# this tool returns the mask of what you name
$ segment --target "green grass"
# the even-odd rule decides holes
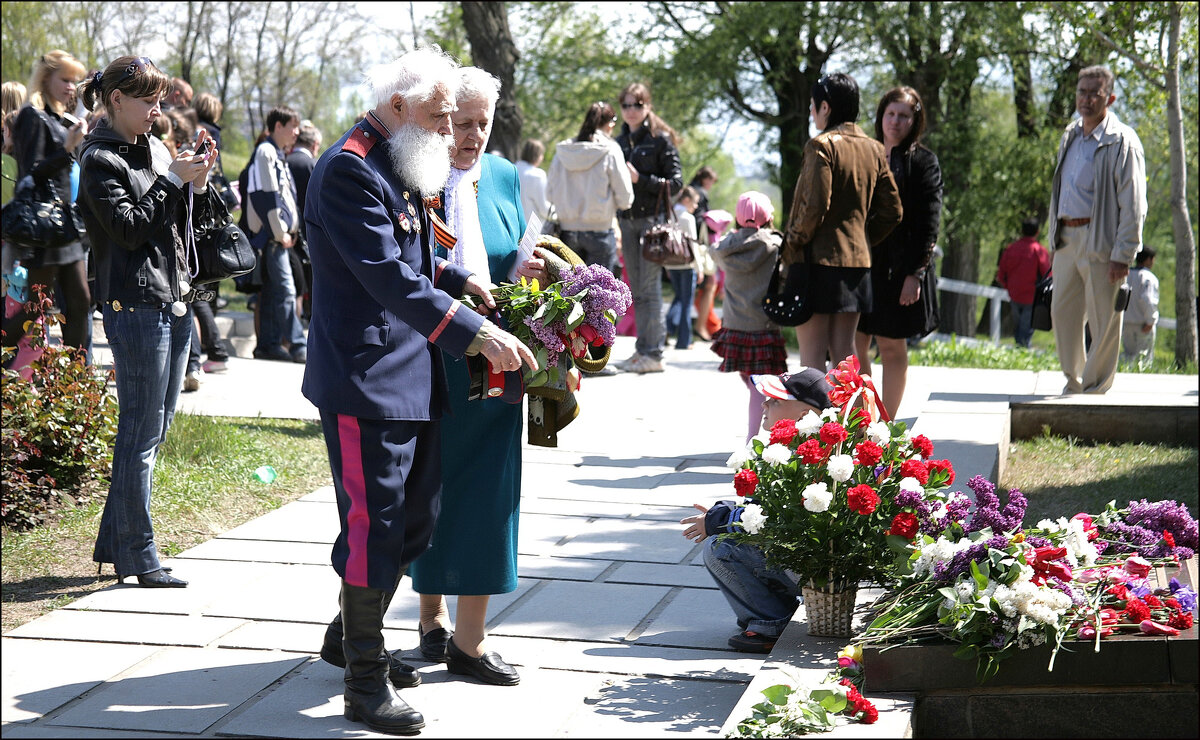
[[[172,556],[294,500],[331,481],[320,425],[314,422],[279,419],[232,419],[177,414],[156,464],[151,510],[156,542],[162,556]],[[97,500],[78,508],[67,509],[50,524],[23,532],[5,531],[2,538],[3,604],[3,631],[7,630],[111,582],[111,567],[98,579],[91,554],[105,498],[103,494]],[[279,477],[268,486],[253,479],[253,470],[264,464],[275,467]]]
[[[1019,488],[1030,501],[1024,522],[1029,526],[1044,518],[1070,517],[1079,512],[1098,513],[1113,499],[1122,508],[1131,500],[1146,499],[1150,501],[1175,500],[1185,504],[1193,516],[1197,516],[1200,485],[1197,449],[1145,443],[1086,443],[1073,438],[1044,435],[1033,439],[1019,441],[1010,445],[1005,474],[999,488]]]

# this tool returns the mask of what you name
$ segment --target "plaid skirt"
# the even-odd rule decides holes
[[[723,328],[714,333],[711,345],[711,350],[723,359],[719,369],[722,372],[745,372],[753,374],[780,374],[787,371],[787,351],[784,338],[779,331],[749,332],[737,331]]]

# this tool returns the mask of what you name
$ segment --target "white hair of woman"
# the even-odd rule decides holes
[[[458,70],[458,81],[454,88],[456,100],[472,99],[483,99],[487,101],[488,109],[494,111],[501,89],[501,81],[494,75],[478,67],[463,67]]]
[[[452,97],[459,83],[459,64],[454,58],[436,46],[422,47],[408,52],[391,62],[374,67],[366,74],[366,85],[371,88],[377,105],[389,105],[394,94],[400,94],[408,104],[417,104],[429,101],[437,87],[444,87]]]

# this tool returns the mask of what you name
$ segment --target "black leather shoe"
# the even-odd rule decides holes
[[[150,588],[180,588],[188,586],[188,582],[177,578],[167,573],[165,569],[161,568],[148,573],[137,575],[138,586]]]
[[[328,626],[324,641],[320,653],[322,660],[339,668],[345,668],[345,659],[342,646],[343,628],[340,613]],[[421,676],[415,667],[401,661],[397,655],[397,651],[388,654],[389,664],[388,678],[397,689],[406,688],[413,688],[421,684]]]
[[[447,652],[447,669],[452,673],[463,675],[469,675],[487,683],[506,686],[519,684],[520,679],[519,674],[512,666],[508,664],[495,652],[487,652],[478,658],[472,658],[460,650],[451,638],[448,643]]]
[[[420,652],[426,659],[436,662],[447,662],[447,646],[450,642],[453,632],[442,628],[436,628],[427,633],[424,632],[422,626],[418,623],[418,632],[420,640]]]

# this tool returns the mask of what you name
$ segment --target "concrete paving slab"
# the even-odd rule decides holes
[[[715,589],[684,589],[676,595],[662,611],[654,616],[653,620],[637,638],[636,643],[698,648],[728,649],[727,639],[737,631],[737,624],[725,598]]]
[[[340,587],[340,580],[335,571],[327,565],[286,565],[261,563],[256,565],[261,576],[243,585],[239,598],[223,600],[208,607],[207,615],[262,620],[308,622],[327,622],[337,610],[336,596]]]
[[[633,519],[667,522],[678,525],[683,518],[695,515],[699,512],[692,506],[656,506],[644,505],[633,515]],[[732,480],[732,470],[728,479]],[[732,485],[730,481],[730,490],[732,490]],[[682,532],[682,526],[679,531]]]
[[[58,727],[42,724],[33,725],[25,724],[4,725],[0,731],[5,739],[18,738],[45,740],[61,738],[71,740],[97,740],[119,738],[144,738],[148,736],[143,732],[118,731],[76,727]],[[155,731],[152,737],[165,739],[180,738],[193,738],[197,735]]]
[[[576,535],[588,527],[588,521],[581,517],[533,514],[522,514],[518,528],[518,553],[522,555],[556,555],[560,553],[558,546],[563,539]]]
[[[605,561],[590,559],[527,555],[521,554],[518,557],[518,573],[531,578],[563,580],[593,581],[612,564]]]
[[[57,610],[8,632],[5,636],[57,640],[81,640],[110,643],[125,643],[135,645],[204,646],[242,624],[240,620],[204,617],[69,610]]]
[[[269,563],[322,565],[331,566],[331,545],[325,543],[287,542],[275,540],[254,540],[222,537],[218,537],[189,549],[185,555],[190,559],[236,561],[246,563]]]
[[[641,737],[716,736],[729,712],[740,698],[744,688],[742,684],[697,680],[664,679],[641,676],[612,677],[595,694],[585,697],[584,702],[560,730],[561,736],[592,738]]]
[[[601,494],[610,491],[644,491],[655,486],[667,475],[674,472],[675,466],[658,465],[655,461],[642,466],[619,467],[611,466],[539,466],[537,477],[523,475],[523,485],[533,485],[538,496],[567,487],[594,489]]]
[[[30,722],[62,706],[115,675],[144,660],[156,651],[158,647],[4,637],[2,641],[4,659],[2,665],[2,703],[0,707],[0,722]],[[64,681],[64,666],[71,666],[69,680]],[[3,733],[7,738],[9,734],[7,726]]]
[[[248,409],[255,409],[262,417],[319,420],[319,412],[300,392],[304,365],[229,357],[228,372],[204,375],[199,390],[193,393],[180,394],[176,412],[212,416],[245,417]],[[270,388],[270,393],[264,393],[263,388]]]
[[[561,581],[548,583],[504,616],[503,620],[491,627],[489,632],[499,635],[517,635],[599,641],[622,641],[651,611],[669,591],[666,587],[572,582]]]
[[[147,731],[162,728],[191,733],[200,733],[241,704],[304,662],[303,658],[262,651],[172,648],[160,651],[146,661],[94,691],[59,715],[46,722],[51,725]]]
[[[339,533],[338,513],[335,504],[306,501],[291,503],[224,533],[221,537],[235,539],[301,541],[332,544]]]
[[[604,582],[673,586],[703,589],[717,589],[714,580],[704,567],[691,565],[674,565],[632,562],[624,562],[604,578]]]
[[[526,516],[532,514],[546,514],[589,518],[598,517],[624,519],[632,515],[628,504],[597,501],[579,501],[567,499],[534,497],[523,495],[520,506],[522,525]]]
[[[412,590],[410,581],[406,579],[396,592],[384,618],[385,627],[409,629],[415,630],[419,619],[419,594]],[[522,598],[539,582],[535,579],[519,577],[517,589],[508,593],[491,595],[488,605],[489,619],[493,618],[509,606]],[[457,596],[445,596],[452,620],[457,617]]]
[[[274,650],[315,654],[320,651],[327,623],[304,623],[269,621],[246,621],[240,626],[217,639],[212,646],[223,648],[235,648],[259,650]],[[385,639],[391,649],[398,649],[401,645],[391,645],[392,630],[386,630]],[[328,614],[331,619],[337,611],[336,603]]]
[[[694,547],[693,543],[680,535],[678,527],[659,521],[605,519],[588,522],[587,527],[556,549],[556,554],[569,557],[679,564],[685,562]]]
[[[336,503],[336,495],[333,485],[319,487],[311,493],[301,497],[298,501],[325,503]]]

